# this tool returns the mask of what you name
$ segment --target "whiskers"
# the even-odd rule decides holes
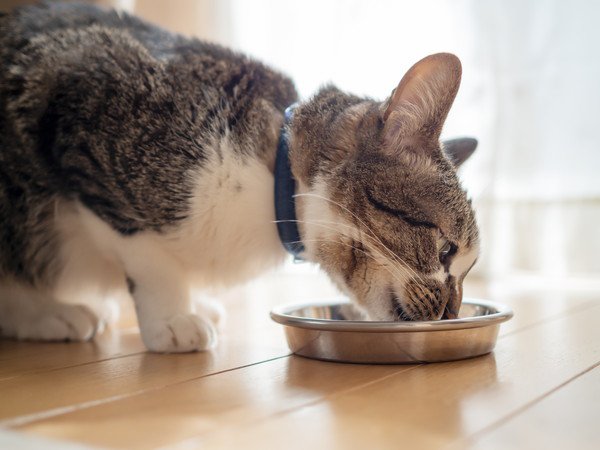
[[[395,253],[382,241],[364,221],[353,212],[345,206],[324,196],[312,193],[306,193],[302,194],[296,194],[295,197],[314,197],[328,202],[340,208],[349,214],[368,231],[363,231],[363,235],[369,239],[364,242],[371,250],[386,258],[381,251],[382,250],[386,252],[388,257],[398,264],[408,275],[410,279],[416,282],[420,282],[422,279],[420,275],[415,272],[412,268]],[[350,227],[347,224],[332,222],[328,222],[338,226]],[[359,233],[361,233],[362,229],[356,228]],[[321,221],[319,222],[328,223],[325,221]]]
[[[375,262],[378,266],[382,267],[387,270],[395,281],[402,282],[402,280],[397,273],[394,273],[392,269],[389,265],[375,259],[369,252],[357,247],[356,246],[342,241],[343,240],[327,239],[307,239],[309,240],[297,241],[292,241],[291,243],[313,242],[316,243],[331,243],[344,246],[351,248],[356,251],[361,253]]]
[[[400,302],[398,298],[392,290],[390,293],[392,305],[392,313],[394,321],[412,321],[413,319],[407,313],[404,309]]]
[[[389,248],[372,230],[363,220],[345,206],[339,203],[318,194],[307,193],[303,194],[296,194],[295,197],[314,197],[331,203],[345,211],[350,215],[368,231],[364,231],[357,227],[353,227],[347,224],[339,222],[319,220],[317,221],[297,221],[295,222],[311,224],[327,228],[327,224],[337,227],[343,227],[347,229],[356,230],[359,234],[359,240],[372,252],[384,260],[390,259],[397,265],[395,268],[410,280],[419,283],[423,279],[411,267]],[[340,229],[331,227],[330,229],[339,233]],[[352,236],[345,236],[352,238]]]
[[[325,239],[312,239],[302,241],[304,242],[312,242],[331,243],[343,245],[351,248],[363,254],[375,262],[379,266],[385,268],[395,281],[402,284],[405,278],[415,279],[402,265],[390,265],[385,255],[381,252],[377,246],[362,239],[359,239],[367,249],[367,251],[345,242],[341,239],[323,238]],[[339,227],[355,230],[352,226],[339,222],[327,221],[314,221],[292,220],[283,220],[274,222],[290,222],[310,224],[335,232],[354,241],[354,237],[340,231]],[[378,261],[371,253],[379,257]]]

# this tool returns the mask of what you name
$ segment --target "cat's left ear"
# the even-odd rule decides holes
[[[387,148],[393,151],[402,145],[403,141],[422,140],[438,140],[442,127],[459,88],[462,70],[460,60],[454,55],[447,53],[440,53],[426,57],[412,66],[404,76],[388,100],[382,107],[382,118],[384,122],[384,136]]]
[[[443,141],[442,145],[444,152],[448,157],[455,167],[459,167],[473,154],[477,147],[478,142],[475,138],[466,137],[462,138],[457,138]]]

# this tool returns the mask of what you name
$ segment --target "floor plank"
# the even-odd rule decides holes
[[[269,320],[268,311],[277,304],[333,297],[337,294],[328,281],[308,268],[294,275],[272,276],[231,292],[223,299],[229,315],[220,347],[212,353],[185,355],[152,355],[145,352],[135,329],[106,334],[93,344],[35,344],[0,340],[0,424],[39,438],[47,437],[118,448],[151,447],[166,445],[225,447],[264,448],[264,442],[302,447],[355,448],[371,447],[396,448],[400,441],[424,448],[463,440],[484,430],[488,435],[531,402],[535,402],[585,369],[585,363],[600,360],[597,354],[598,333],[589,323],[598,313],[599,295],[545,290],[523,291],[469,281],[464,291],[467,296],[492,299],[512,306],[516,317],[501,327],[499,345],[494,355],[468,361],[424,366],[374,366],[342,365],[284,356],[288,353],[281,328]],[[121,324],[135,325],[134,316],[127,316]],[[311,433],[316,433],[321,437],[311,440]]]
[[[138,333],[130,332],[120,335],[101,336],[97,343],[69,344],[43,344],[12,342],[3,342],[1,348],[12,357],[0,366],[0,373],[5,375],[4,380],[0,379],[0,394],[5,400],[0,406],[0,419],[36,414],[42,411],[98,401],[171,384],[213,373],[259,362],[287,354],[282,328],[268,320],[268,311],[271,307],[270,303],[279,299],[263,299],[262,305],[258,308],[240,296],[227,304],[231,316],[223,335],[225,342],[211,355],[175,355],[164,356],[144,354]],[[501,334],[514,332],[542,321],[593,306],[593,302],[587,298],[571,299],[570,305],[561,298],[516,298],[506,300],[516,311],[515,318],[501,327]],[[27,386],[28,395],[23,399],[19,386]],[[21,380],[14,379],[15,375],[24,376]],[[87,381],[80,384],[79,379]],[[16,357],[23,351],[22,357]]]
[[[215,351],[199,353],[166,355],[144,353],[61,369],[48,372],[35,373],[5,380],[0,385],[0,420],[0,426],[25,420],[32,415],[36,418],[39,413],[52,414],[54,410],[64,408],[76,408],[86,404],[105,401],[145,391],[151,390],[216,373],[287,355],[290,351],[284,346],[247,345],[248,343],[225,339]]]
[[[167,445],[200,434],[209,432],[226,424],[240,424],[252,420],[262,419],[321,400],[324,395],[335,395],[414,368],[416,366],[383,366],[341,365],[314,361],[302,358],[283,358],[237,370],[169,387],[148,395],[142,395],[75,412],[52,420],[33,423],[22,428],[44,436],[59,435],[63,438],[100,446],[123,448],[141,448]]]
[[[137,331],[127,332],[120,330],[109,330],[90,342],[82,343],[55,343],[21,342],[6,340],[0,340],[0,386],[4,380],[24,375],[80,365],[141,353],[146,351]]]
[[[35,450],[39,449],[50,450],[90,450],[90,447],[62,441],[51,440],[47,438],[40,438],[30,435],[0,429],[0,449],[13,450]]]
[[[268,442],[275,448],[282,446],[289,448],[397,448],[400,444],[409,448],[439,448],[484,429],[531,401],[545,394],[600,360],[600,331],[595,317],[600,311],[600,305],[591,314],[586,311],[501,338],[494,355],[467,361],[420,366],[387,379],[281,416],[268,421],[243,425],[226,426],[187,444],[200,444],[208,448],[235,448],[243,443],[245,448],[261,448],[261,443]],[[578,448],[579,440],[573,440],[569,448]]]
[[[471,442],[464,442],[463,448],[469,447],[475,450],[527,449],[542,448],[546,450],[576,448],[580,450],[597,450],[600,446],[600,428],[597,423],[600,416],[600,367],[596,366],[542,399],[491,430],[478,436]]]
[[[215,448],[264,448],[265,441],[274,447],[304,448],[308,446],[338,448],[397,448],[399,442],[417,447],[439,446],[476,433],[544,394],[600,360],[600,329],[595,318],[600,311],[600,303],[591,308],[529,326],[501,338],[495,354],[473,360],[410,367],[342,365],[312,361],[296,357],[275,361],[196,380],[26,424],[19,429],[35,434],[112,447],[155,446],[170,444],[191,435],[200,435],[189,443]]]

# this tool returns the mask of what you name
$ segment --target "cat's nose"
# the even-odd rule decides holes
[[[443,320],[447,320],[454,319],[458,318],[460,307],[462,302],[463,290],[461,281],[454,286],[451,287],[449,291],[449,297],[446,305],[444,311],[442,318]]]
[[[458,317],[458,311],[453,311],[446,309],[442,317],[442,320],[446,320],[457,319]]]

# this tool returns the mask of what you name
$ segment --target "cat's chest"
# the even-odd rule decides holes
[[[147,230],[131,235],[123,235],[114,229],[86,207],[80,204],[59,215],[57,225],[68,248],[64,258],[68,260],[73,253],[89,253],[85,244],[86,240],[93,240],[95,249],[102,249],[99,253],[88,257],[123,263],[123,269],[127,272],[126,262],[133,257],[165,269],[158,272],[174,272],[191,283],[208,287],[228,286],[249,280],[269,268],[282,262],[286,255],[277,233],[274,209],[274,179],[272,173],[263,161],[250,155],[243,155],[225,141],[217,151],[190,174],[191,187],[186,217],[182,220],[159,232]]]
[[[192,192],[188,217],[169,236],[170,246],[201,281],[210,284],[230,284],[247,280],[269,267],[282,261],[285,255],[277,233],[273,201],[274,183],[273,174],[261,160],[250,156],[242,156],[231,149],[224,148],[220,155],[212,158],[192,175],[194,188]]]

